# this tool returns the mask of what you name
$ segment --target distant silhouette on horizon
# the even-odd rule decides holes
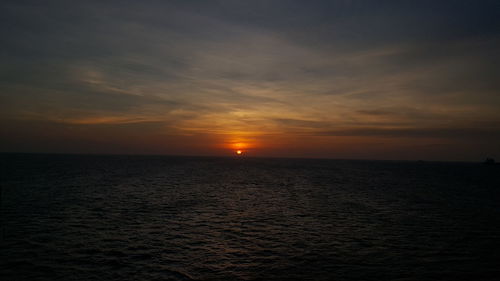
[[[489,165],[495,165],[496,163],[494,159],[495,158],[489,158],[488,156],[484,162],[484,164]]]

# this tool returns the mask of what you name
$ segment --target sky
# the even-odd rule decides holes
[[[488,157],[500,157],[500,1],[438,1],[261,0],[83,1],[42,1],[2,0],[0,7],[0,152],[139,154],[203,155],[230,156],[238,149],[248,156],[371,159],[481,161]]]

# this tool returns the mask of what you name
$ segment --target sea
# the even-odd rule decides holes
[[[20,280],[407,280],[500,280],[500,166],[475,163],[301,159],[275,159],[240,157],[201,157],[25,154],[1,154],[1,219],[0,280]]]

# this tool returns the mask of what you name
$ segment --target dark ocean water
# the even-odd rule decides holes
[[[130,156],[5,155],[1,156],[2,182],[0,280],[500,280],[500,167],[469,163],[400,162],[323,160]]]

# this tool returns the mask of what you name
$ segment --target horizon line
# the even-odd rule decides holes
[[[432,160],[418,159],[414,160],[406,159],[385,159],[363,158],[342,158],[320,157],[289,157],[267,156],[251,156],[243,155],[245,156],[235,155],[234,156],[228,155],[197,155],[179,154],[137,153],[94,153],[72,152],[6,152],[0,151],[0,155],[56,155],[79,156],[121,156],[144,157],[146,156],[151,157],[173,157],[196,158],[232,158],[236,159],[240,158],[259,159],[284,159],[307,160],[324,160],[347,161],[369,161],[392,162],[423,162],[446,163],[476,163],[483,164],[484,160],[477,161],[455,160]],[[491,158],[492,157],[487,157],[484,159]]]

